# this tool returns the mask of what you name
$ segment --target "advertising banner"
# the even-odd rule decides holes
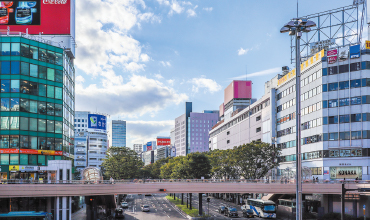
[[[146,146],[147,146],[147,151],[151,151],[152,149],[152,143],[150,142],[148,142]]]
[[[166,146],[171,145],[171,139],[169,138],[157,138],[157,146]]]
[[[13,172],[18,171],[19,171],[19,166],[14,165],[10,165],[9,167],[9,171],[12,171],[10,172],[14,171]]]
[[[94,130],[92,131],[102,132],[106,132],[106,128],[107,124],[106,116],[102,115],[94,114],[88,114],[88,128]]]
[[[18,31],[26,33],[27,29],[29,34],[55,34],[66,35],[71,33],[70,29],[71,13],[71,0],[15,0],[11,1],[0,1],[0,29],[6,30],[9,26],[9,31]]]
[[[331,64],[335,63],[337,61],[338,49],[332,49],[334,50],[327,51],[328,63]]]
[[[365,41],[365,49],[370,49],[370,41]]]
[[[19,149],[0,149],[0,154],[12,154],[19,153]]]
[[[359,181],[360,180],[362,179],[362,167],[330,167],[330,178],[333,179],[345,179],[343,178],[350,179],[355,179],[358,177]]]
[[[343,47],[339,49],[339,56],[338,54],[339,58],[339,61],[344,61],[348,59],[348,49],[349,51],[348,47]]]
[[[352,46],[350,48],[350,59],[359,58],[360,56],[360,44]]]
[[[38,166],[19,166],[19,170],[22,171],[37,171],[38,170]]]

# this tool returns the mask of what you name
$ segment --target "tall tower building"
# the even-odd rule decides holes
[[[120,120],[112,120],[112,121],[109,126],[109,133],[110,131],[109,138],[109,146],[118,147],[126,147],[126,121]]]

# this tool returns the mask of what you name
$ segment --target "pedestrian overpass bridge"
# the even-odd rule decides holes
[[[259,193],[282,194],[296,194],[296,185],[294,181],[288,182],[268,182],[257,180],[252,181],[248,180],[163,180],[150,180],[145,182],[141,180],[109,181],[97,181],[93,182],[81,181],[58,181],[38,182],[14,181],[4,182],[0,186],[0,198],[25,197],[44,197],[67,196],[91,196],[102,195],[125,194],[141,194],[164,193]],[[370,181],[329,181],[311,182],[307,181],[302,184],[303,194],[342,194],[342,185],[344,184],[346,189],[353,189],[366,188],[370,189]]]

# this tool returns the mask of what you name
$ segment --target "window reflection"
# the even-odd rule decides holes
[[[10,101],[10,107],[11,111],[19,111],[19,98],[11,98]]]
[[[10,109],[9,103],[10,99],[8,98],[1,98],[1,111],[9,111]]]

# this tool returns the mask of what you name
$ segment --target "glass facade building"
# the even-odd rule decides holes
[[[34,166],[47,166],[49,160],[67,160],[73,158],[74,130],[73,124],[75,103],[74,79],[75,78],[73,61],[62,48],[57,47],[22,37],[0,37],[0,73],[1,87],[0,98],[1,102],[0,121],[0,163],[1,167],[19,165]],[[0,178],[37,178],[36,174],[20,176],[21,172],[11,172],[11,177],[8,173],[1,173]],[[17,171],[21,170],[20,166]]]
[[[126,121],[118,120],[112,120],[111,124],[110,125],[110,139],[111,139],[109,144],[110,146],[119,147],[126,147]]]

